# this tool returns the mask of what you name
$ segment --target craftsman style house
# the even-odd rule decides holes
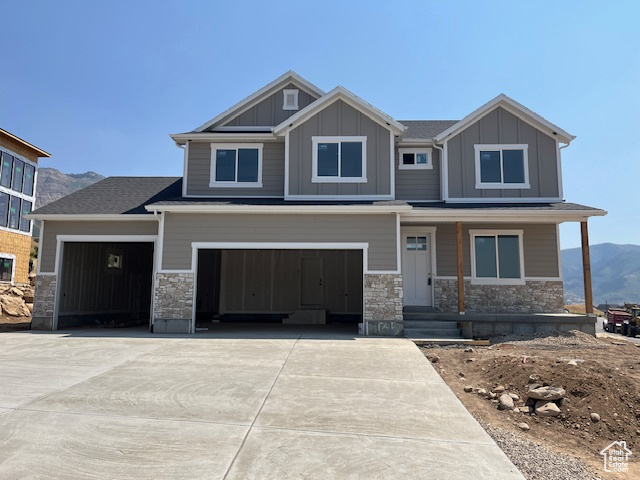
[[[327,93],[290,71],[217,116],[189,132],[170,136],[185,153],[182,178],[111,177],[37,210],[29,217],[43,220],[33,328],[51,329],[116,319],[148,321],[153,332],[196,332],[196,322],[265,320],[289,323],[359,322],[367,334],[402,334],[404,311],[428,311],[453,314],[518,314],[563,312],[563,291],[559,252],[558,224],[579,221],[586,228],[587,218],[606,214],[602,210],[564,202],[560,153],[575,137],[505,95],[500,95],[458,121],[396,120],[340,86]]]
[[[38,159],[42,157],[50,157],[50,154],[29,143],[7,131],[0,129],[0,283],[29,283],[29,267],[31,247],[32,222],[25,216],[30,213],[35,202],[36,188],[36,179]]]

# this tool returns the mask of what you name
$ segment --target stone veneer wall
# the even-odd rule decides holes
[[[367,333],[370,335],[389,335],[394,336],[401,335],[403,330],[403,301],[402,278],[400,274],[365,274],[364,287],[364,320],[367,325]]]
[[[177,319],[187,319],[191,320],[193,312],[194,274],[190,273],[157,273],[155,278],[154,287],[154,319],[172,320]]]
[[[469,280],[465,280],[465,311],[471,313],[564,313],[563,286],[562,281],[527,281],[525,285],[472,285]],[[435,307],[442,312],[457,312],[457,281],[449,279],[436,279],[434,285]]]
[[[53,317],[54,313],[57,279],[57,275],[37,275],[34,293],[34,303],[31,328],[35,330],[51,330],[53,326]]]

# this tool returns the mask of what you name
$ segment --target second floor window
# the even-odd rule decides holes
[[[34,191],[35,171],[35,166],[20,159],[6,152],[0,152],[1,157],[0,162],[0,186],[28,196],[33,196]]]
[[[225,145],[219,144],[212,144],[212,160],[210,182],[211,187],[255,188],[262,186],[262,144]]]
[[[312,153],[313,171],[312,182],[317,183],[366,183],[366,137],[359,136],[339,137],[327,137],[313,136],[312,141]]]
[[[475,145],[476,189],[521,189],[530,188],[528,168],[528,145],[524,144],[510,145],[501,145]]]

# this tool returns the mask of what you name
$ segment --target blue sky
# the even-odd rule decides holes
[[[563,169],[566,200],[607,209],[609,216],[590,220],[590,242],[640,243],[640,25],[640,2],[539,1],[535,2],[421,1],[366,2],[238,1],[60,1],[0,0],[3,23],[2,33],[4,73],[0,76],[0,126],[52,153],[53,158],[40,163],[73,174],[92,170],[105,175],[181,175],[182,153],[167,135],[193,129],[291,68],[326,91],[340,84],[397,119],[460,119],[502,91],[578,137],[563,153]],[[561,226],[563,249],[580,245],[578,223]]]

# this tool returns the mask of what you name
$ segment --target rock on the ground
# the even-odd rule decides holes
[[[503,385],[499,385],[493,389],[493,392],[497,394],[505,391],[505,387]]]
[[[557,416],[561,413],[560,409],[553,401],[549,401],[541,400],[536,403],[535,410],[536,415],[553,417]]]
[[[493,392],[489,392],[491,393],[488,393],[488,398],[492,400],[496,399],[497,398],[497,394]]]
[[[18,297],[6,295],[2,295],[0,298],[0,303],[2,310],[5,315],[16,317],[21,317],[30,316],[31,312],[24,302],[21,297]]]
[[[519,399],[520,399],[518,395],[513,393],[509,393],[509,396],[515,401],[519,401]]]
[[[521,411],[519,407],[515,407],[513,410],[514,413],[520,413]]]
[[[599,422],[601,418],[599,414],[595,413],[591,413],[590,415],[591,421],[595,423]]]
[[[577,361],[573,359],[566,363],[569,365],[574,366],[578,366]]]
[[[519,422],[517,426],[521,429],[521,430],[526,431],[530,430],[530,428],[528,424],[524,422],[520,423]]]
[[[475,350],[471,347],[469,347],[464,349],[464,352],[469,353],[475,352],[473,351]]]
[[[501,410],[513,410],[515,405],[513,399],[507,394],[502,394],[499,398],[499,404],[498,408]]]
[[[429,358],[432,363],[438,363],[440,359],[437,355],[435,355]]]
[[[564,397],[566,393],[564,389],[557,387],[548,386],[544,386],[533,389],[528,392],[528,397],[538,400],[542,400],[549,401],[558,400]]]
[[[533,384],[538,382],[540,381],[540,377],[537,375],[533,374],[529,376],[528,381],[529,384]]]
[[[479,388],[477,392],[479,395],[486,396],[487,394],[487,393],[486,389],[482,388]]]
[[[464,391],[468,393],[472,392],[473,391],[473,387],[469,385],[468,385],[464,387]]]

